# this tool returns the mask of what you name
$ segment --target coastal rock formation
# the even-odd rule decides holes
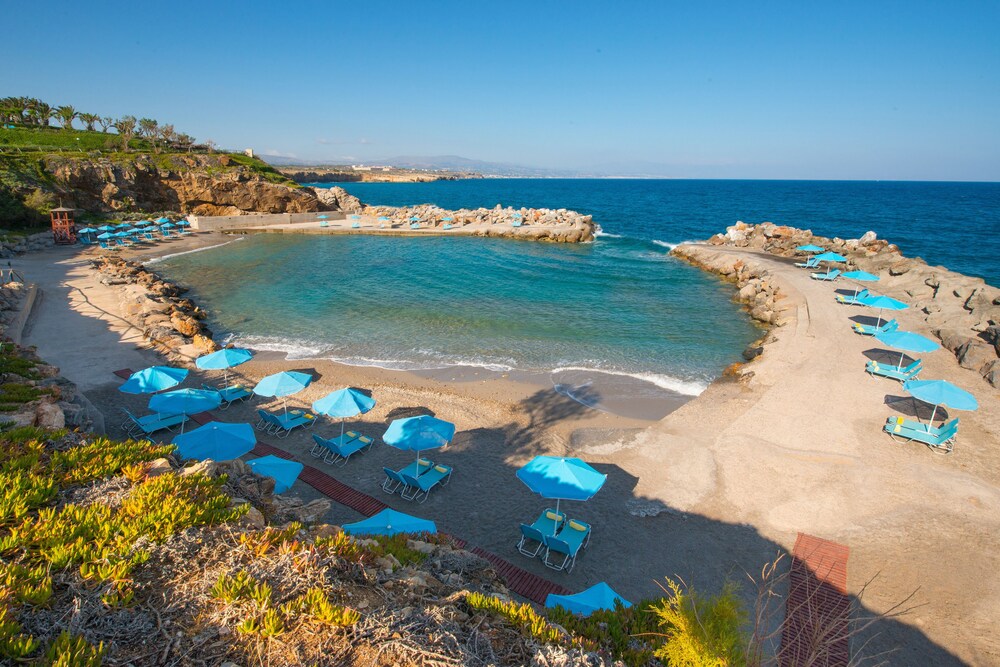
[[[18,237],[0,241],[0,258],[10,258],[23,253],[36,251],[45,249],[54,245],[53,237],[51,232],[47,231],[33,234],[23,237]]]
[[[498,205],[493,208],[464,209],[449,211],[430,204],[406,207],[364,206],[361,213],[376,218],[386,218],[386,226],[404,228],[415,221],[423,228],[443,228],[446,224],[458,228],[468,225],[478,225],[475,236],[518,238],[572,243],[593,241],[596,227],[591,216],[564,209],[515,209]]]
[[[331,188],[314,188],[312,189],[321,205],[323,210],[342,211],[350,213],[360,213],[363,209],[363,205],[357,197],[349,193],[341,187],[333,187]]]
[[[142,332],[144,337],[168,357],[181,362],[190,362],[192,358],[217,350],[218,346],[212,339],[212,333],[204,325],[205,313],[189,299],[183,297],[184,289],[165,281],[139,263],[125,260],[117,257],[102,257],[93,261],[93,266],[104,276],[102,280],[105,284],[120,286],[121,312],[123,317]]]
[[[922,259],[904,257],[896,245],[878,237],[871,230],[858,239],[827,238],[815,235],[810,231],[766,222],[754,225],[740,221],[706,241],[710,246],[730,246],[754,249],[782,257],[804,257],[794,248],[807,244],[814,244],[836,252],[847,258],[847,270],[862,270],[879,276],[880,280],[873,289],[903,301],[920,314],[942,345],[953,353],[963,367],[976,371],[993,386],[1000,387],[1000,291],[981,279],[963,275],[939,266],[930,266]],[[682,245],[671,253],[677,256],[690,259],[691,251]]]
[[[89,159],[48,156],[42,162],[43,170],[65,205],[100,212],[129,211],[170,211],[199,215],[238,215],[251,212],[278,213],[319,211],[319,202],[311,189],[296,187],[262,163],[243,164],[234,160],[238,156],[173,154],[169,155],[137,155],[121,158],[100,157]]]

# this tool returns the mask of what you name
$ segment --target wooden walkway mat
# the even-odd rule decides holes
[[[543,606],[549,593],[568,594],[570,590],[523,569],[494,554],[479,547],[471,547],[471,552],[490,562],[510,590]],[[334,501],[351,508],[368,517],[378,513],[389,506],[380,500],[346,485],[313,466],[304,463],[304,468],[299,478]],[[294,456],[284,450],[259,440],[252,453],[258,456],[272,455],[289,460],[295,460]],[[469,545],[464,539],[448,535],[461,548],[465,548]],[[209,413],[207,421],[211,421],[212,417]],[[193,417],[201,417],[207,413]]]
[[[850,660],[850,646],[849,627],[851,604],[847,592],[847,564],[850,548],[827,540],[800,533],[793,550],[789,582],[789,592],[786,604],[786,623],[782,638],[781,657],[782,667],[795,667],[806,663],[820,667],[846,667]]]

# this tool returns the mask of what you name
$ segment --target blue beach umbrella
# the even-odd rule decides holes
[[[183,220],[179,220],[175,223],[174,224],[179,227],[187,227],[191,225],[191,224],[188,220],[182,219]]]
[[[169,218],[164,217],[160,217],[154,222],[161,223],[167,223],[171,222]]]
[[[85,227],[81,229],[80,229],[78,233],[83,234],[89,234],[96,233],[97,230],[93,228],[89,227]]]
[[[160,225],[161,229],[170,229],[175,227],[177,226],[168,221],[168,222],[164,223]]]
[[[598,610],[614,610],[618,601],[625,608],[632,607],[631,603],[616,592],[605,582],[601,582],[577,594],[565,595],[549,594],[546,599],[545,608],[553,608],[559,606],[573,613],[580,614],[585,617]]]
[[[862,282],[873,282],[879,280],[879,276],[860,270],[842,273],[840,277]],[[856,300],[859,290],[856,286],[856,288],[854,296]]]
[[[890,332],[881,332],[876,334],[875,339],[884,344],[892,348],[904,351],[920,353],[926,353],[935,351],[940,348],[939,344],[917,333],[899,330]],[[903,352],[901,352],[900,360],[897,368],[902,368]]]
[[[390,536],[402,533],[437,533],[436,525],[433,521],[413,516],[388,508],[367,519],[357,522],[342,525],[343,531],[350,535],[381,535]]]
[[[139,394],[153,393],[172,388],[182,382],[188,376],[188,369],[160,366],[154,366],[143,370],[133,373],[119,389],[122,393]]]
[[[219,392],[212,390],[186,388],[155,395],[150,399],[149,408],[155,412],[167,414],[180,414],[189,415],[217,408],[221,404],[222,398]],[[181,432],[183,433],[185,423],[181,423]]]
[[[253,388],[253,393],[259,396],[282,398],[285,411],[287,413],[287,407],[285,403],[285,397],[296,393],[306,388],[312,382],[312,376],[308,374],[294,371],[288,372],[283,371],[265,377]]]
[[[98,239],[103,240],[107,240],[115,237],[115,235],[107,232],[106,232],[97,236]]]
[[[415,221],[419,222],[420,218],[417,216],[411,216],[410,219],[410,221]]]
[[[972,394],[944,380],[909,380],[903,383],[903,387],[912,397],[935,406],[927,426],[929,431],[930,425],[934,420],[938,408],[942,405],[946,407],[961,410],[973,411],[978,409],[978,402]]]
[[[537,456],[517,471],[517,477],[533,491],[544,498],[557,500],[557,513],[561,499],[587,501],[603,487],[607,476],[601,473],[579,458],[570,458],[546,456]]]
[[[827,272],[829,275],[830,268],[828,263],[838,263],[847,261],[845,257],[831,251],[828,251],[814,256],[814,259],[818,262],[828,262]]]
[[[150,225],[154,223],[148,220],[143,220],[135,223],[135,225],[141,227],[145,227]]]
[[[178,435],[172,442],[178,447],[178,454],[184,458],[201,459],[209,459],[223,461],[235,459],[253,450],[256,440],[253,427],[245,423],[226,423],[214,421],[185,434]]]
[[[328,216],[324,214],[322,215],[317,216],[317,219],[322,220],[327,220],[328,218]]]
[[[225,370],[237,366],[250,360],[254,355],[248,350],[240,348],[226,348],[197,358],[195,363],[198,368],[204,370]],[[228,386],[228,374],[224,373],[224,383]]]
[[[383,436],[383,441],[387,444],[403,451],[416,451],[418,461],[421,451],[446,446],[455,435],[455,424],[427,415],[393,420]]]
[[[383,222],[391,220],[388,217],[384,216],[379,216],[378,219],[378,221],[382,221]]]
[[[110,232],[115,230],[116,229],[114,226],[108,225],[103,225],[98,228],[98,229],[103,232]]]
[[[342,426],[341,437],[344,432],[344,419],[368,412],[375,406],[376,400],[353,388],[345,388],[333,392],[312,403],[313,410],[320,414],[328,416],[341,418]]]
[[[274,493],[282,493],[288,490],[294,483],[304,468],[303,464],[269,455],[246,462],[247,464],[256,474],[275,479],[275,488]]]
[[[812,244],[805,245],[799,246],[795,249],[798,251],[810,253],[819,253],[824,252],[825,249],[819,246]]]
[[[903,310],[910,307],[905,303],[887,296],[880,295],[876,296],[863,297],[857,300],[861,305],[874,308],[878,308],[879,311],[876,328],[880,327],[881,321],[881,314],[883,310]]]

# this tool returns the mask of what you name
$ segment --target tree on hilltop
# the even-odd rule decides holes
[[[109,127],[114,127],[115,120],[111,117],[99,117],[97,121],[101,126],[101,132],[107,133]]]
[[[78,117],[85,125],[85,129],[88,131],[96,131],[94,126],[96,122],[99,122],[100,118],[98,115],[90,113],[80,113]]]
[[[29,115],[35,123],[43,127],[49,127],[51,118],[53,117],[54,109],[48,104],[36,99],[32,99],[28,108]]]
[[[62,128],[68,130],[72,130],[73,128],[72,122],[79,114],[72,105],[64,105],[59,107],[55,111],[55,116],[59,118]]]
[[[148,118],[142,118],[138,120],[139,134],[144,137],[149,139],[153,139],[157,136],[158,128],[158,123],[156,120]]]
[[[137,120],[134,116],[126,116],[117,120],[113,125],[122,139],[123,148],[124,152],[129,152],[129,141],[135,136]]]
[[[182,148],[186,148],[188,153],[192,151],[195,141],[193,137],[185,133],[181,133],[176,136],[176,141],[178,145]]]

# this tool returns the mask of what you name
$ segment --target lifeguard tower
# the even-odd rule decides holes
[[[51,220],[53,239],[56,244],[75,244],[77,241],[77,236],[76,227],[73,214],[76,209],[61,207],[51,209]]]

